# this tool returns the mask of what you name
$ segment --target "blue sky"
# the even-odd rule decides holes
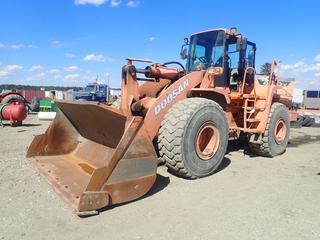
[[[320,1],[226,1],[201,0],[193,1],[164,0],[158,1],[150,0],[1,0],[0,5],[1,12],[0,19],[0,84],[5,83],[44,85],[82,86],[87,82],[93,81],[98,74],[100,81],[105,81],[109,76],[112,87],[120,87],[121,68],[126,57],[148,58],[158,62],[177,60],[183,62],[179,57],[179,52],[184,37],[201,30],[220,27],[227,28],[234,26],[251,41],[257,44],[257,60],[256,65],[259,70],[260,65],[275,58],[283,61],[282,76],[295,77],[298,88],[320,88],[320,12]]]

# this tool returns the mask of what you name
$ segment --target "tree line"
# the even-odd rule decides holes
[[[82,87],[70,87],[52,86],[41,86],[25,85],[7,84],[1,84],[0,87],[0,92],[3,90],[38,90],[45,89],[46,91],[55,90],[65,91],[71,89],[75,90],[76,91],[82,90]]]

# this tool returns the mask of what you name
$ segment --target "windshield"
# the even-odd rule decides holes
[[[96,89],[95,85],[87,85],[84,90],[86,91],[84,92],[95,92],[96,90]]]
[[[206,70],[210,65],[218,66],[222,67],[223,62],[224,50],[224,31],[213,31],[201,33],[191,36],[187,65],[187,71]]]

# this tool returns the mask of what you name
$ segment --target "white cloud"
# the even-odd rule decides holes
[[[56,74],[60,73],[60,70],[58,69],[52,69],[48,70],[48,73],[51,74]]]
[[[28,48],[33,49],[38,48],[38,46],[31,44],[26,45],[20,44],[15,44],[7,45],[0,43],[0,49],[2,48],[6,48],[18,50],[25,48]]]
[[[53,75],[53,79],[58,80],[62,80],[63,78],[63,76],[59,74],[55,74],[57,75]]]
[[[26,81],[30,82],[31,81],[44,81],[48,79],[47,72],[39,72],[34,75],[30,76],[26,78]]]
[[[115,60],[111,58],[103,55],[101,54],[93,54],[93,53],[88,55],[83,58],[84,61],[95,62],[93,61],[98,62],[111,62]]]
[[[30,44],[26,46],[28,47],[26,48],[35,49],[39,47],[36,45]]]
[[[78,74],[69,74],[65,76],[65,80],[72,80],[72,81],[76,80],[80,78],[80,75]]]
[[[280,67],[284,70],[299,69],[306,66],[305,62],[303,61],[299,61],[293,64],[284,64]]]
[[[319,62],[308,64],[303,61],[299,61],[293,64],[284,64],[280,67],[285,71],[290,71],[293,73],[299,73],[316,72],[320,71],[320,62]]]
[[[311,72],[315,72],[320,71],[320,63],[316,63],[314,64],[306,64],[300,67],[294,69],[293,72],[300,72],[304,73]]]
[[[24,47],[23,46],[22,44],[12,44],[14,45],[10,45],[9,48],[15,49],[19,49],[18,50]]]
[[[75,0],[74,3],[76,5],[84,5],[88,4],[98,6],[103,4],[107,1],[105,0]]]
[[[129,1],[128,1],[126,5],[127,7],[131,7],[134,8],[138,6],[140,2],[135,0],[131,0]]]
[[[77,66],[67,66],[69,67],[64,67],[64,70],[69,71],[78,71],[81,69]]]
[[[0,68],[0,77],[6,77],[10,75],[14,74],[22,70],[23,68],[23,67],[19,65],[14,64],[12,65],[8,65],[2,68]]]
[[[311,62],[307,62],[307,60],[303,59],[294,63],[290,64],[282,64],[280,68],[284,71],[283,75],[287,77],[292,77],[296,78],[296,86],[302,89],[306,89],[310,87],[310,85],[314,84],[314,88],[316,85],[318,89],[320,87],[320,83],[319,79],[320,75],[320,54],[319,54],[312,60],[315,60]]]
[[[320,62],[320,52],[314,59],[315,62]]]
[[[58,69],[54,69],[46,70],[41,66],[41,68],[37,67],[40,65],[34,65],[36,70],[32,71],[28,71],[33,73],[33,74],[27,77],[25,80],[29,82],[38,81],[49,81],[53,79],[58,81],[62,81],[63,80],[63,76],[62,76],[58,73],[62,72]]]
[[[113,7],[117,7],[121,4],[121,0],[111,0],[110,6],[111,5]]]
[[[71,53],[66,53],[65,56],[67,58],[74,58],[77,56],[75,54]]]
[[[155,37],[151,36],[153,37],[149,37],[149,41],[152,42],[155,40]]]
[[[58,40],[53,40],[52,42],[51,40],[51,44],[55,46],[58,46],[62,43]]]
[[[300,70],[303,72],[311,72],[320,71],[320,61],[319,63],[311,64],[306,67],[307,68]]]
[[[29,68],[29,72],[34,72],[42,69],[42,66],[40,65],[32,65],[30,69]]]

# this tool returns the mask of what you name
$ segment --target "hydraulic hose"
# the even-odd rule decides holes
[[[185,67],[179,62],[175,61],[169,61],[171,62],[167,62],[160,64],[163,66],[171,65],[172,64],[176,64],[180,66],[183,70],[184,71],[185,71]]]

